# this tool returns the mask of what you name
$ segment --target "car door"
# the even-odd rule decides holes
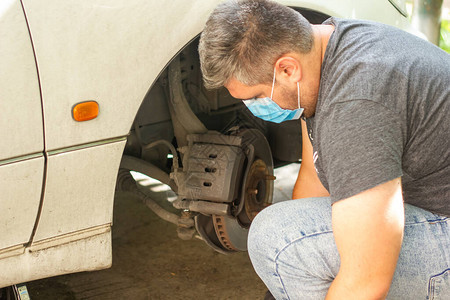
[[[5,268],[14,268],[14,265],[4,263],[6,259],[24,253],[25,247],[30,240],[38,213],[43,183],[45,160],[44,156],[43,119],[37,71],[30,37],[20,1],[3,1],[0,7],[0,152],[0,268],[0,287],[5,273]]]

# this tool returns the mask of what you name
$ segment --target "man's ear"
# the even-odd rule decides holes
[[[283,56],[278,59],[275,65],[277,69],[276,72],[277,72],[276,77],[279,80],[284,80],[288,81],[292,83],[296,83],[300,81],[302,77],[301,66],[298,60],[292,57],[293,56],[289,56],[285,55],[287,56]]]

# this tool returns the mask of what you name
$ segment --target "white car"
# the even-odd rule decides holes
[[[114,194],[118,175],[118,188],[133,190],[145,198],[129,175],[129,170],[138,171],[170,185],[178,193],[178,199],[172,204],[182,212],[179,216],[166,212],[150,199],[146,199],[148,206],[164,218],[179,225],[179,237],[190,238],[195,229],[210,246],[221,252],[246,250],[247,230],[255,214],[272,202],[273,164],[298,161],[301,153],[300,127],[296,121],[275,125],[258,120],[224,90],[206,91],[202,84],[197,51],[198,37],[210,13],[219,1],[181,0],[162,1],[138,0],[1,0],[0,8],[0,288],[37,279],[69,273],[107,268],[111,266],[111,233]],[[410,31],[403,0],[373,0],[369,1],[337,0],[291,0],[281,2],[298,10],[313,23],[320,23],[330,16],[376,20]]]

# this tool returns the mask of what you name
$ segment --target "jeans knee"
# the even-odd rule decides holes
[[[274,223],[274,217],[272,213],[272,206],[269,206],[260,212],[253,220],[249,230],[247,244],[248,242],[248,250],[250,258],[254,258],[258,252],[267,252],[270,245],[271,236],[273,236],[273,231],[276,231],[277,226]]]
[[[311,198],[280,202],[267,207],[258,214],[253,221],[250,227],[248,238],[248,249],[250,257],[256,257],[258,252],[262,258],[274,257],[284,247],[300,237],[323,232],[331,230],[331,201],[327,198]]]

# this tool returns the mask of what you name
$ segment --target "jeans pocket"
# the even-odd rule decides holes
[[[446,269],[446,270],[436,275],[431,276],[429,280],[428,289],[427,299],[433,300],[437,300],[441,299],[446,300],[450,299],[450,269]]]

